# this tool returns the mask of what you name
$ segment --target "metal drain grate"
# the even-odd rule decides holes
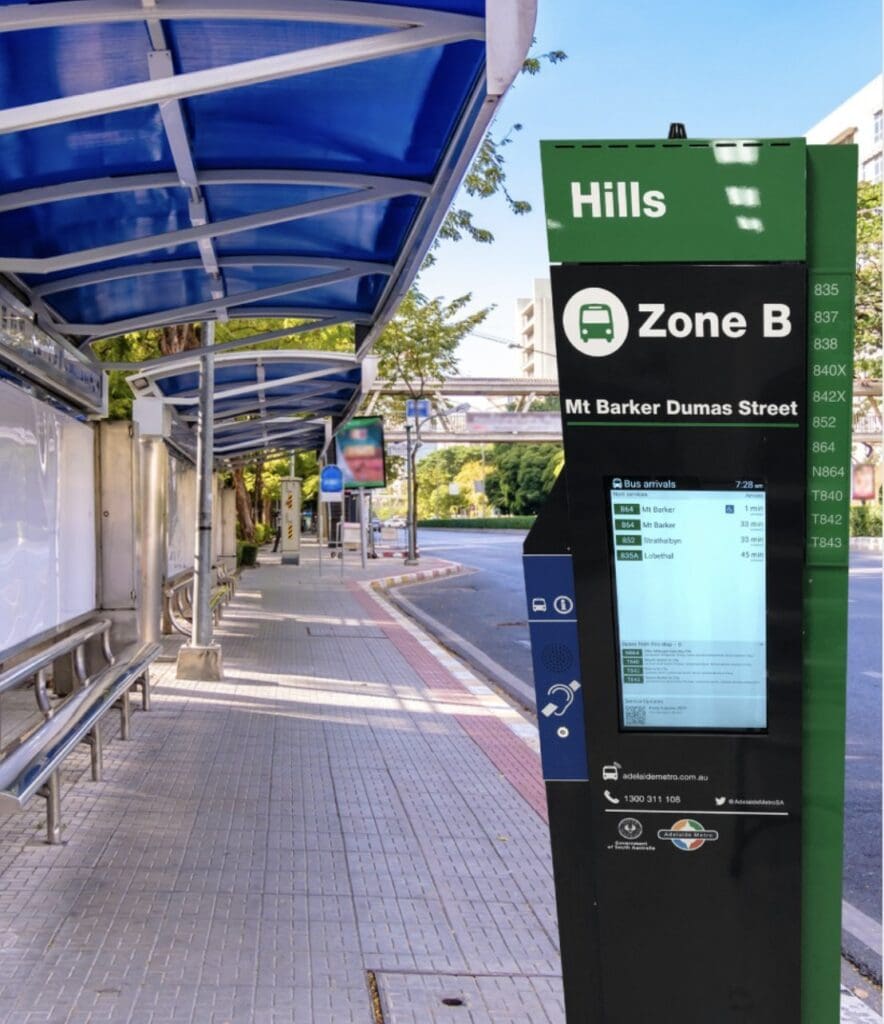
[[[533,1024],[564,1024],[564,1012],[561,980],[557,977],[514,975],[457,975],[374,971],[369,973],[377,1003],[375,1024],[394,1021],[413,1021],[422,1024],[458,1024],[476,1020],[529,1021]]]

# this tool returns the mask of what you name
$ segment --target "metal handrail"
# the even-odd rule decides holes
[[[98,610],[93,609],[32,635],[1,651],[0,652],[0,665],[7,665],[16,658],[40,646],[65,637],[72,631],[79,626],[93,622]]]
[[[84,674],[82,655],[78,656],[85,643],[96,636],[102,635],[102,645],[104,656],[109,663],[113,663],[114,657],[109,646],[110,619],[99,619],[59,640],[40,651],[36,652],[0,674],[0,694],[15,688],[32,676],[38,675],[38,686],[37,699],[41,709],[45,713],[49,712],[48,698],[45,692],[45,670],[52,662],[69,653],[74,652],[78,677]]]
[[[194,571],[190,569],[185,570],[166,582],[165,589],[167,596],[170,596],[180,589],[193,583]]]
[[[56,711],[50,720],[26,735],[0,761],[0,791],[8,789],[33,761],[55,741],[64,737],[66,731],[85,715],[90,708],[104,697],[106,691],[116,678],[117,666],[108,665],[90,678],[88,686],[69,697]],[[159,644],[132,645],[136,650],[135,654],[127,658],[126,676],[134,676],[142,672],[159,650]]]
[[[194,570],[184,570],[164,586],[164,594],[169,621],[176,632],[188,636],[192,635]],[[210,597],[210,608],[215,615],[217,624],[221,604],[232,598],[235,592],[236,577],[229,575],[221,563],[212,566],[216,576],[216,584]]]

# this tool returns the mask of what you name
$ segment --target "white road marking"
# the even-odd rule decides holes
[[[840,1020],[841,1024],[881,1024],[881,1016],[863,1002],[846,988],[841,988],[841,1007]]]
[[[882,925],[846,901],[842,901],[842,928],[860,941],[880,957],[882,953]]]

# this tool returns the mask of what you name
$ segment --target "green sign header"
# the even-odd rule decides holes
[[[806,256],[806,160],[804,139],[777,140],[678,141],[542,141],[541,150],[550,261],[554,263],[593,262],[732,262],[803,261]]]

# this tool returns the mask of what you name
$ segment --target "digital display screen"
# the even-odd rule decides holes
[[[666,479],[613,478],[608,480],[611,535],[616,599],[621,723],[622,729],[721,730],[742,731],[767,729],[766,604],[766,498],[763,481],[744,480],[710,484]]]
[[[343,484],[345,488],[381,488],[386,485],[385,474],[385,457],[383,421],[378,417],[352,419],[336,434],[338,458],[337,463],[343,474]]]

